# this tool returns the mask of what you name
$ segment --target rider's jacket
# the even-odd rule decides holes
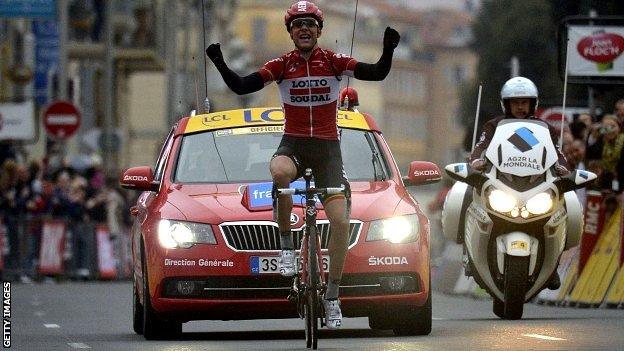
[[[352,76],[357,62],[356,60],[348,56],[321,49],[316,47],[308,60],[302,57],[299,50],[294,50],[280,57],[267,62],[259,71],[264,81],[265,85],[275,80],[279,87],[285,118],[285,129],[284,134],[302,137],[309,137],[332,140],[338,140],[338,133],[336,121],[337,113],[337,104],[340,86],[340,79],[342,75]]]
[[[469,157],[468,162],[470,162],[483,157],[482,155],[489,145],[494,135],[496,127],[501,120],[510,118],[511,117],[501,116],[486,122],[483,126],[482,132],[478,141]],[[559,149],[555,146],[558,156],[558,163],[564,167],[568,167],[566,159]],[[549,124],[547,124],[549,129],[550,135],[554,145],[557,145],[558,136],[553,127]],[[533,120],[541,120],[534,116],[532,116],[522,119]]]

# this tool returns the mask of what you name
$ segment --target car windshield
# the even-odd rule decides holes
[[[270,181],[269,163],[281,140],[283,127],[279,126],[240,128],[220,130],[187,135],[183,137],[174,175],[174,181],[178,183],[229,183]],[[388,175],[387,161],[384,156],[379,150],[379,146],[372,133],[359,130],[341,129],[341,146],[344,165],[349,180],[371,181],[377,179],[386,179]]]

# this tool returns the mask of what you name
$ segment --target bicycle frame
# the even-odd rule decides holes
[[[296,304],[298,312],[301,318],[306,320],[306,347],[316,349],[318,340],[318,322],[320,318],[321,326],[325,325],[322,310],[321,296],[324,292],[326,287],[322,256],[320,238],[316,225],[317,213],[315,195],[326,195],[342,193],[347,196],[347,217],[350,209],[350,194],[348,188],[311,188],[312,170],[307,168],[304,175],[305,183],[305,189],[278,189],[274,186],[272,193],[273,197],[274,219],[278,220],[277,209],[277,199],[279,194],[290,195],[304,195],[306,204],[305,209],[305,229],[302,239],[300,254],[303,269],[294,276],[292,288],[288,298]],[[316,261],[316,265],[311,264]]]

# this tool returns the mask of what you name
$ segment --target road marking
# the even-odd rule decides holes
[[[86,344],[82,343],[68,343],[68,345],[76,349],[91,349],[91,347]]]
[[[49,328],[59,328],[61,327],[57,324],[44,324],[44,327]]]
[[[37,311],[33,313],[35,314],[34,315],[38,317],[42,317],[45,313],[42,311]]]
[[[541,339],[545,340],[558,341],[563,341],[568,339],[566,339],[549,336],[538,334],[523,334],[523,336]]]
[[[34,306],[39,306],[43,303],[42,302],[38,300],[35,300],[30,303]]]

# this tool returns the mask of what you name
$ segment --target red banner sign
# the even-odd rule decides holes
[[[581,273],[595,246],[604,227],[605,215],[605,211],[603,203],[603,196],[601,192],[595,191],[587,191],[587,200],[585,208],[585,220],[583,233],[581,241],[581,246],[579,258],[579,274]]]
[[[39,260],[39,273],[43,275],[59,275],[63,273],[63,256],[65,245],[65,240],[66,226],[65,222],[58,220],[43,220]]]

